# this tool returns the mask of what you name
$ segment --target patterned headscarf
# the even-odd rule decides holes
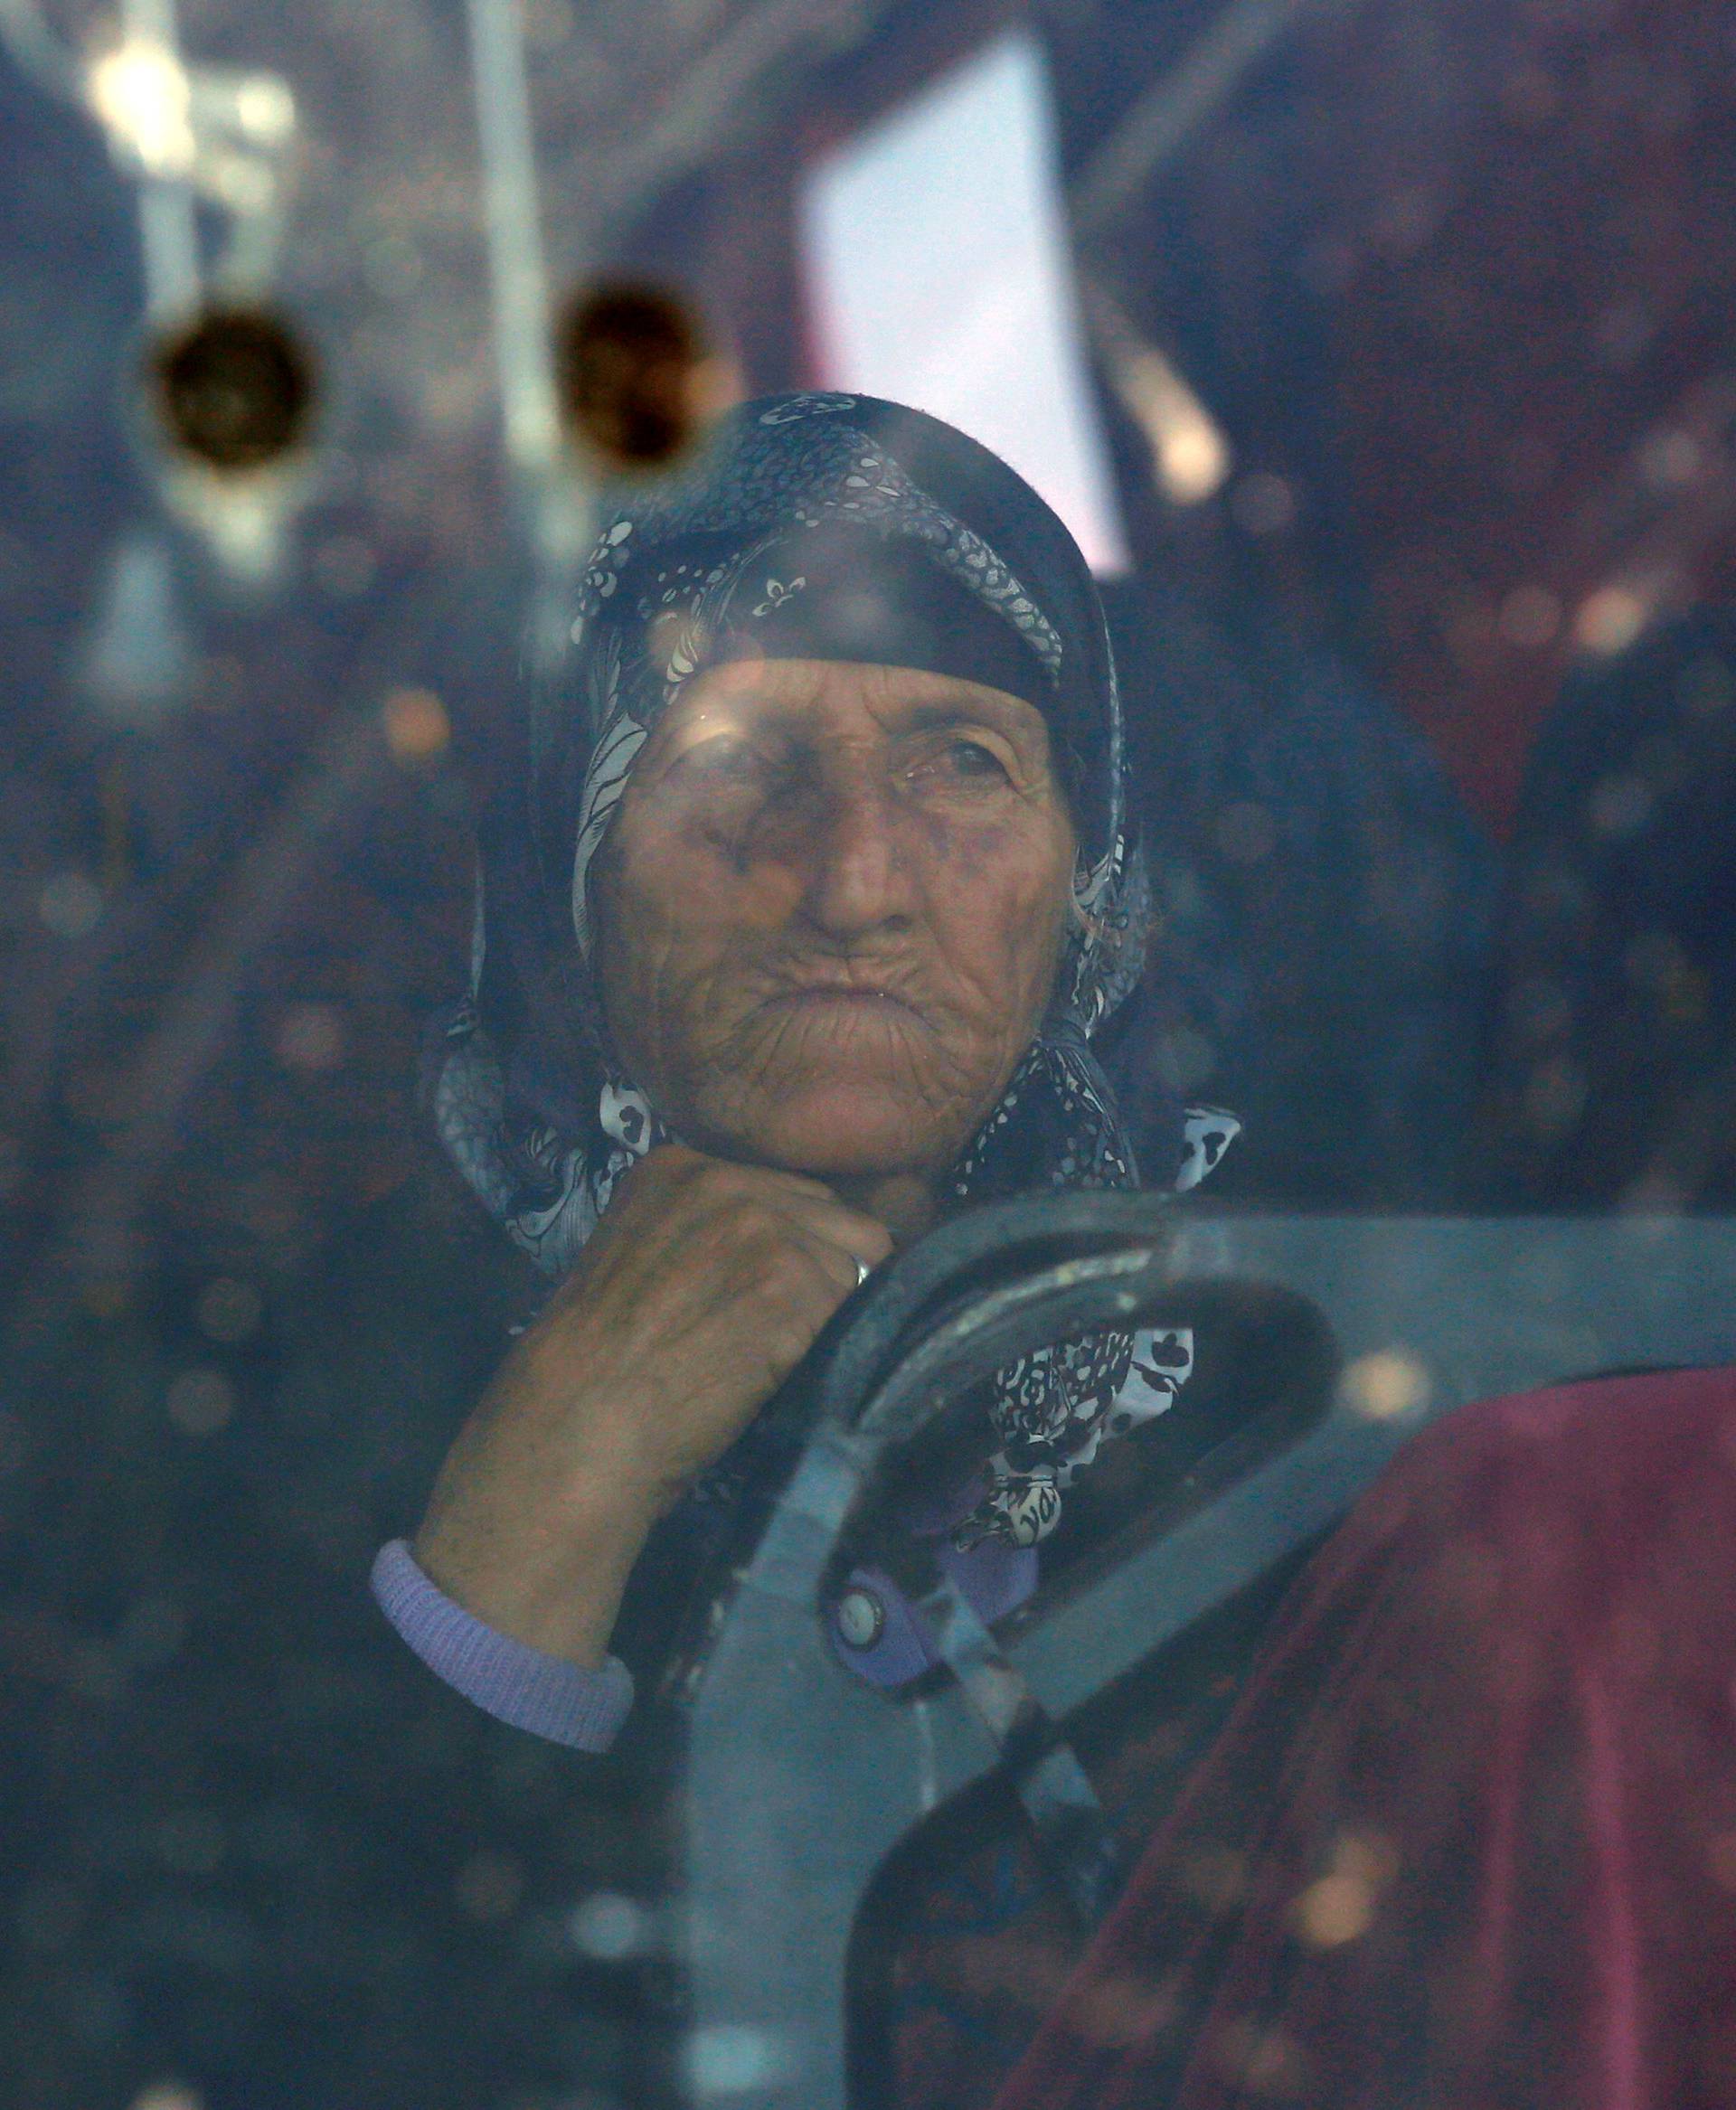
[[[694,465],[621,504],[604,526],[586,570],[563,658],[537,692],[529,730],[530,808],[509,800],[485,831],[470,990],[446,1026],[434,1095],[437,1126],[456,1164],[516,1243],[552,1276],[569,1268],[627,1170],[669,1132],[644,1094],[612,1064],[590,976],[590,873],[637,758],[658,721],[698,672],[732,657],[811,657],[924,667],[1019,693],[1044,713],[1080,845],[1067,947],[1048,1014],[1002,1097],[950,1174],[954,1198],[982,1201],[1035,1187],[1123,1188],[1139,1183],[1131,1149],[1090,1039],[1140,975],[1149,913],[1143,866],[1127,841],[1121,711],[1102,608],[1083,557],[1060,519],[1013,470],[972,439],[925,414],[872,398],[827,393],[783,396],[744,406],[721,423]],[[1110,1435],[1165,1409],[1192,1365],[1192,1341],[1175,1332],[1098,1334],[1025,1356],[995,1381],[991,1413],[999,1445],[958,1540],[1033,1544],[1053,1528],[1065,1484]],[[1238,1125],[1214,1109],[1178,1110],[1165,1184],[1188,1188],[1216,1163]]]

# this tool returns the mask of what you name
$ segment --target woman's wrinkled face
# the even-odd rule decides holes
[[[998,1099],[1035,1033],[1053,984],[1068,917],[1076,842],[1040,712],[1006,692],[924,671],[814,661],[774,660],[720,665],[695,678],[640,753],[595,871],[599,979],[609,1031],[624,1063],[684,1141],[723,1155],[832,1177],[938,1173],[950,1164]]]

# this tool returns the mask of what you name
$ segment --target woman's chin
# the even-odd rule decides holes
[[[937,1120],[937,1109],[891,1088],[874,1089],[857,1079],[824,1079],[790,1090],[755,1110],[733,1138],[741,1153],[763,1163],[826,1179],[863,1179],[914,1172],[942,1172],[963,1144],[949,1124]]]
[[[944,1171],[967,1138],[981,1081],[929,1025],[893,1003],[816,1002],[778,1008],[774,1031],[742,1036],[698,1096],[696,1125],[673,1116],[677,1131],[725,1154],[828,1179]]]

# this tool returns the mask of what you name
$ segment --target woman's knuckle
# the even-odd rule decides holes
[[[794,1296],[806,1286],[809,1266],[804,1255],[788,1240],[771,1239],[767,1242],[759,1260],[760,1279],[783,1301]]]
[[[782,1229],[780,1219],[771,1206],[759,1195],[731,1197],[731,1209],[732,1217],[744,1236],[754,1239],[772,1239]]]

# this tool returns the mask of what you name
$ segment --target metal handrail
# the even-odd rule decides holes
[[[1736,1223],[1716,1220],[1285,1218],[1180,1212],[1142,1197],[1066,1196],[967,1218],[905,1257],[845,1312],[820,1345],[807,1438],[727,1591],[690,1696],[676,1907],[692,2014],[683,2068],[689,2100],[745,2110],[846,2110],[845,1971],[855,1907],[886,1853],[930,1811],[995,1766],[997,1753],[955,1691],[898,1702],[852,1677],[835,1660],[822,1627],[819,1590],[848,1520],[889,1449],[946,1416],[959,1391],[1022,1348],[1098,1323],[1132,1324],[1159,1305],[1168,1323],[1189,1286],[1242,1282],[1283,1287],[1326,1315],[1343,1361],[1335,1401],[1320,1425],[1014,1639],[1006,1654],[1052,1716],[1063,1717],[1330,1526],[1409,1434],[1459,1402],[1629,1365],[1736,1361]]]

